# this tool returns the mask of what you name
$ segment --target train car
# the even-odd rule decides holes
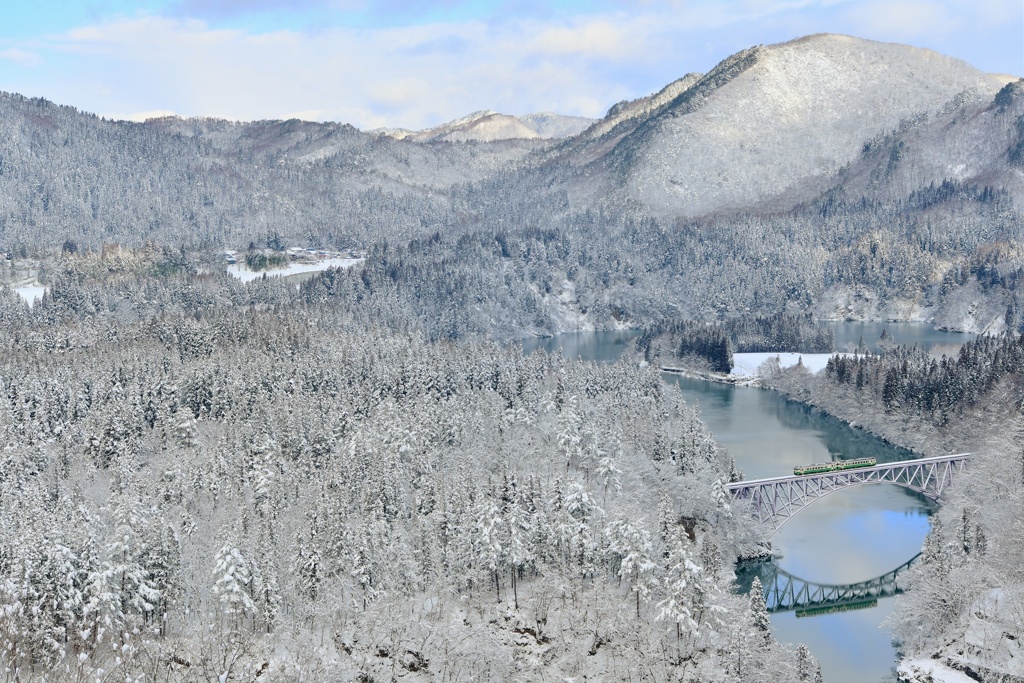
[[[794,475],[799,476],[810,474],[824,473],[834,471],[836,468],[836,463],[832,462],[827,463],[820,463],[794,467]]]
[[[867,458],[861,458],[835,462],[837,470],[844,470],[875,466],[877,462],[876,458],[872,457]]]
[[[848,460],[843,460],[826,463],[820,463],[794,467],[794,475],[799,476],[837,471],[873,466],[877,464],[877,460],[873,457],[867,458],[860,458]]]

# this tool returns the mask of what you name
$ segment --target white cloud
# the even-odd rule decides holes
[[[921,37],[936,38],[955,35],[965,36],[996,26],[1010,24],[1018,28],[1018,38],[1024,38],[1019,31],[1022,15],[1022,3],[1017,0],[867,0],[847,3],[844,7],[843,20],[848,21],[852,30],[883,36],[892,36],[904,40]]]
[[[0,59],[8,60],[23,66],[36,66],[43,63],[42,57],[37,53],[17,48],[8,48],[10,49],[0,50]]]
[[[60,35],[41,38],[0,51],[0,59],[24,65],[47,62],[46,83],[31,83],[27,90],[96,113],[165,111],[238,119],[305,118],[348,122],[362,128],[387,127],[423,128],[485,108],[515,114],[542,110],[599,117],[614,101],[646,95],[689,71],[706,71],[730,53],[756,43],[776,42],[819,30],[913,43],[923,37],[956,35],[953,24],[990,26],[1014,16],[1020,26],[1018,0],[767,0],[608,2],[602,13],[559,18],[503,16],[499,21],[466,20],[387,28],[322,27],[310,32],[287,30],[263,32],[216,28],[199,19],[140,16],[80,27]],[[12,83],[28,82],[20,71]],[[240,5],[234,0],[223,0],[224,7]]]
[[[279,118],[286,120],[297,119],[307,121],[320,121],[324,120],[325,111],[318,109],[314,109],[310,110],[299,111],[288,113]]]
[[[51,49],[75,56],[72,67],[94,60],[93,77],[105,72],[103,92],[120,102],[119,111],[173,110],[189,115],[208,115],[239,119],[284,118],[300,111],[303,116],[346,121],[361,127],[384,125],[423,128],[483,107],[523,113],[539,108],[597,115],[614,99],[597,103],[592,93],[599,90],[621,98],[623,87],[608,86],[589,62],[597,58],[627,60],[647,54],[627,48],[628,35],[616,34],[612,25],[595,23],[565,29],[562,33],[519,24],[492,27],[480,21],[368,30],[330,28],[311,34],[288,31],[258,34],[212,29],[200,21],[147,17],[78,28],[52,40]],[[97,108],[102,115],[111,112],[110,106]],[[89,102],[75,102],[79,107],[91,107]]]
[[[857,3],[849,8],[846,15],[851,22],[865,32],[874,35],[898,35],[904,39],[940,34],[946,34],[957,29],[960,24],[953,8],[946,3],[933,0],[872,0],[868,2]]]
[[[575,26],[557,26],[544,29],[528,43],[527,49],[538,54],[557,55],[569,55],[593,58],[610,59],[630,56],[637,49],[631,40],[635,37],[635,32],[631,31],[632,26],[603,19],[582,22]]]

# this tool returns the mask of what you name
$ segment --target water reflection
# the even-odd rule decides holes
[[[913,453],[906,449],[886,444],[884,448],[880,448],[882,442],[876,437],[860,429],[852,428],[845,423],[812,407],[791,401],[777,401],[774,407],[781,423],[790,429],[812,431],[818,433],[824,441],[826,448],[835,459],[848,459],[868,457],[876,457],[879,462],[891,462],[914,458]],[[768,392],[773,399],[780,398],[775,392]]]
[[[737,590],[742,593],[747,593],[752,589],[754,577],[759,578],[763,587],[767,609],[770,613],[796,611],[798,617],[816,616],[877,606],[877,599],[894,596],[902,593],[906,570],[921,557],[919,553],[910,560],[875,577],[843,584],[820,583],[807,580],[790,573],[771,562],[744,562],[737,570]]]
[[[539,348],[550,352],[560,351],[568,359],[580,358],[584,360],[602,362],[612,362],[618,359],[627,346],[632,344],[632,340],[641,334],[641,330],[618,330],[614,331],[566,333],[552,337],[536,337],[523,340],[523,351],[526,356]]]
[[[844,584],[867,580],[894,569],[914,556],[920,550],[929,527],[930,502],[924,497],[889,483],[854,487],[819,499],[793,518],[773,538],[776,566],[803,579],[828,584]],[[881,463],[911,458],[911,454],[806,406],[788,400],[773,391],[704,382],[664,373],[665,382],[678,388],[686,402],[699,405],[702,418],[748,479],[791,474],[793,466],[840,459],[875,456]],[[894,605],[892,598],[881,598],[867,608],[798,619],[793,612],[772,614],[773,629],[780,640],[806,644],[822,665],[825,680],[847,683],[874,683],[894,680],[895,653],[888,630],[879,627]],[[602,361],[614,361],[635,333],[583,333],[533,341],[524,351],[561,348],[565,356]],[[940,343],[960,343],[974,337],[936,332],[919,325],[836,323],[837,345],[863,337],[872,344],[886,327],[896,340],[930,347]]]
[[[896,343],[908,345],[917,344],[928,350],[936,346],[959,345],[975,340],[976,335],[965,333],[935,330],[929,325],[918,323],[862,322],[828,322],[823,324],[833,329],[835,336],[835,347],[837,351],[852,351],[857,348],[861,339],[870,351],[879,351],[878,345],[883,329]]]

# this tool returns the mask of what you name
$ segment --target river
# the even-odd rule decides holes
[[[788,522],[773,538],[774,562],[780,569],[809,581],[834,585],[866,581],[890,571],[919,553],[928,530],[932,505],[926,498],[894,485],[873,485],[844,490],[817,501]],[[913,455],[806,406],[787,400],[775,391],[700,381],[666,373],[663,380],[679,389],[686,401],[700,405],[702,418],[748,479],[790,474],[795,465],[874,455],[880,462],[907,459]],[[893,609],[894,598],[882,598],[872,607],[799,619],[794,612],[772,613],[773,633],[782,641],[806,644],[820,663],[826,681],[842,683],[876,683],[895,680],[896,652],[883,622]],[[837,348],[843,350],[863,339],[868,348],[875,348],[883,328],[899,343],[918,344],[928,348],[941,344],[961,344],[974,336],[944,333],[917,324],[833,323]],[[533,339],[524,344],[524,351],[561,349],[565,356],[605,362],[616,360],[637,334],[634,330],[567,334],[545,339]]]

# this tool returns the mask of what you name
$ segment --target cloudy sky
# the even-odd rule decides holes
[[[294,118],[348,122],[363,129],[385,126],[421,129],[485,108],[518,115],[541,111],[598,117],[617,101],[647,95],[689,71],[705,72],[732,53],[755,44],[778,42],[816,32],[834,32],[931,48],[962,59],[983,70],[1024,76],[1024,0],[457,0],[8,0],[0,11],[0,90],[45,98],[108,117],[139,119],[162,113],[244,120]]]

